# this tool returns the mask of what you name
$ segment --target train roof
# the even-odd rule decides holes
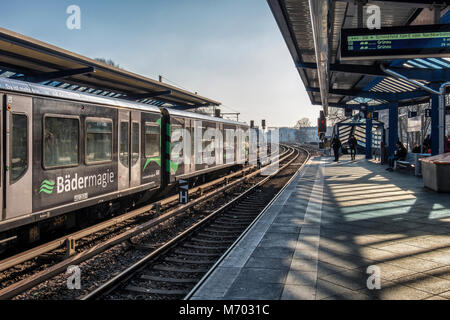
[[[157,107],[137,102],[120,99],[117,99],[109,97],[104,97],[96,95],[68,90],[22,81],[5,78],[0,78],[0,89],[10,91],[37,95],[42,96],[72,100],[89,103],[93,103],[110,105],[120,107],[130,108],[153,112],[160,113],[160,109]]]
[[[202,120],[218,122],[236,125],[245,126],[249,126],[245,123],[216,117],[209,116],[200,113],[184,111],[168,108],[162,108],[167,111],[170,116],[174,116],[187,117]]]
[[[127,108],[137,109],[149,112],[161,113],[159,108],[151,105],[127,100],[101,96],[58,88],[17,80],[6,78],[0,78],[0,90],[3,90],[28,94],[33,94],[41,96],[72,100],[81,102],[101,104]],[[231,124],[236,125],[247,126],[246,123],[239,122],[221,118],[214,117],[198,113],[178,110],[169,108],[164,108],[170,116],[177,116],[193,118],[197,119]]]

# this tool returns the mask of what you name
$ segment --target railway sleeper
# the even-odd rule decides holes
[[[259,208],[264,207],[266,202],[258,201],[259,202],[254,202],[247,204],[241,204],[241,203],[238,205],[239,209],[237,210],[242,211],[255,211],[255,208]]]
[[[226,215],[222,216],[225,220],[231,221],[236,222],[234,221],[239,221],[244,223],[248,223],[253,221],[257,216],[256,213],[255,215],[249,216],[230,215]]]
[[[125,288],[125,290],[133,292],[150,294],[169,295],[183,295],[187,294],[190,290],[180,290],[178,289],[172,290],[154,289],[144,288],[130,285]]]
[[[228,243],[230,244],[234,241],[230,240],[208,240],[194,237],[190,239],[192,240],[191,241],[203,243],[212,244],[219,244]]]
[[[183,247],[190,248],[204,250],[223,250],[228,249],[228,246],[205,246],[193,244],[187,243],[182,245],[185,246]]]
[[[238,203],[240,207],[252,208],[256,205],[254,204],[262,204],[263,199],[261,199],[261,197],[256,198],[258,199],[248,200],[244,200]]]
[[[248,208],[245,207],[240,205],[236,205],[238,206],[235,206],[226,211],[226,212],[230,212],[247,213],[251,213],[255,212],[256,208],[259,208],[259,206],[254,205]]]
[[[224,214],[223,217],[235,219],[241,218],[244,219],[254,219],[257,215],[257,213],[251,214],[233,213],[226,213],[228,214]]]
[[[209,238],[213,238],[230,239],[235,239],[240,234],[236,232],[233,232],[233,235],[224,235],[220,234],[218,235],[203,233],[198,233],[197,235],[202,237]],[[211,231],[209,232],[213,233],[216,231]]]
[[[188,268],[181,268],[168,266],[160,265],[157,265],[153,266],[153,269],[159,271],[173,272],[180,273],[204,273],[208,271],[210,269],[208,268],[198,268],[194,269]]]
[[[250,217],[240,216],[239,214],[231,215],[224,214],[222,215],[215,221],[220,220],[228,220],[234,222],[238,220],[241,221],[246,221],[254,219],[254,216]]]
[[[249,219],[244,219],[238,218],[234,219],[232,218],[220,217],[217,221],[216,219],[216,223],[220,223],[221,222],[224,224],[228,224],[237,225],[235,224],[243,225],[247,225],[253,221],[254,219],[255,218]]]
[[[219,225],[222,228],[230,228],[230,229],[234,226],[239,226],[240,229],[242,229],[248,226],[249,223],[247,223],[240,221],[227,221],[219,220],[219,219],[215,221],[215,224]],[[237,227],[236,229],[238,229]]]
[[[234,233],[241,232],[245,229],[243,227],[239,226],[227,226],[223,224],[211,224],[209,229],[205,229],[205,231],[209,231],[213,229],[211,229],[212,228],[217,231],[211,231],[214,232],[224,232],[229,233],[236,232]],[[230,230],[225,230],[225,229],[229,229]]]
[[[37,259],[39,262],[46,263],[52,263],[56,261],[61,261],[65,259],[65,255],[62,255],[57,253],[53,253],[49,252],[50,253],[44,253],[38,256]]]
[[[254,203],[246,205],[241,205],[243,204],[239,203],[229,209],[232,211],[236,210],[241,211],[254,211],[255,209],[255,205],[259,204],[258,203]]]
[[[190,256],[203,257],[214,257],[216,258],[221,256],[221,254],[219,253],[213,253],[195,252],[188,251],[178,250],[173,251],[177,254],[182,255]]]
[[[157,244],[137,243],[139,244],[133,244],[133,247],[137,249],[138,250],[153,250],[157,248],[158,248],[159,245]]]
[[[197,265],[195,264],[206,265],[210,265],[214,263],[214,261],[210,260],[187,260],[176,258],[171,257],[168,257],[164,258],[164,261],[178,263],[184,264],[184,263],[188,264],[192,264]]]
[[[147,281],[150,280],[150,281],[170,283],[176,283],[187,284],[196,283],[200,281],[202,279],[198,278],[185,278],[181,279],[177,278],[161,277],[160,277],[149,275],[143,274],[145,275],[141,275],[140,279]]]
[[[243,211],[254,210],[255,203],[242,205],[242,203],[238,203],[240,204],[237,204],[231,208],[231,210],[235,210],[236,208],[241,211],[242,208]]]

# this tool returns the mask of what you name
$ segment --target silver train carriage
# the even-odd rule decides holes
[[[200,174],[239,164],[235,154],[234,162],[218,161],[212,165],[197,163],[193,152],[191,162],[179,163],[179,157],[185,158],[187,153],[177,154],[174,150],[178,143],[189,144],[198,149],[195,137],[201,137],[206,128],[213,127],[224,133],[228,130],[248,129],[246,124],[198,114],[154,107],[146,104],[99,96],[8,79],[0,79],[0,127],[0,158],[0,200],[2,207],[0,214],[0,233],[24,226],[35,226],[39,223],[72,211],[103,203],[110,203],[115,199],[139,193],[159,192],[179,179],[186,179]],[[248,158],[248,139],[233,137],[233,141],[224,141],[214,156],[218,159],[224,156],[233,143],[235,150],[242,150]],[[183,128],[192,133],[190,142],[182,136],[176,128]],[[202,140],[200,144],[212,143]]]

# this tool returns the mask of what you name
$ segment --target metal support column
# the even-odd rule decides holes
[[[389,157],[394,155],[395,150],[398,139],[398,103],[396,103],[389,107],[389,128],[388,139],[389,153]]]
[[[372,159],[372,111],[369,107],[368,114],[368,115],[366,118],[366,159]]]
[[[439,126],[440,124],[439,103],[439,99],[440,99],[439,95],[435,94],[433,94],[431,98],[432,119],[431,120],[431,151],[432,155],[436,155],[439,154],[440,138]]]

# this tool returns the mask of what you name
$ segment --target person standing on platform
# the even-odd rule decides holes
[[[339,160],[339,150],[341,147],[341,143],[340,139],[336,136],[334,136],[334,137],[331,144],[332,147],[334,152],[335,160],[333,161],[338,162]]]
[[[348,143],[350,150],[351,156],[351,160],[355,160],[356,159],[357,147],[357,141],[354,135],[351,135],[351,136],[348,141]]]

